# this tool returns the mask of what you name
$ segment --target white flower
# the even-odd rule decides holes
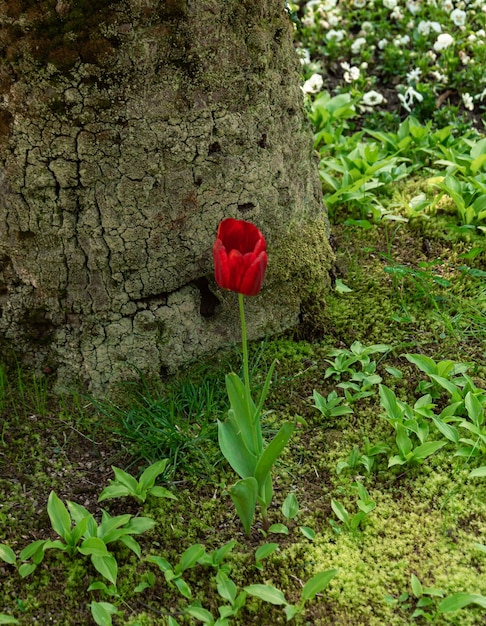
[[[351,66],[346,62],[342,62],[341,67],[345,70],[343,76],[345,82],[350,83],[359,79],[360,75],[360,69],[356,66]]]
[[[328,20],[329,24],[331,27],[335,27],[339,24],[341,20],[340,16],[334,13],[330,13],[329,15],[328,13]]]
[[[401,102],[403,107],[409,112],[411,112],[411,106],[414,100],[418,102],[423,102],[423,96],[413,88],[414,87],[409,86],[404,94],[398,94],[398,97]]]
[[[363,37],[358,37],[353,43],[351,47],[351,52],[356,55],[365,44],[366,46],[366,39]]]
[[[407,73],[407,81],[408,83],[417,82],[422,74],[422,70],[418,67],[414,69]]]
[[[470,111],[474,111],[474,104],[473,99],[469,93],[463,93],[462,96],[463,103],[466,109]]]
[[[396,8],[397,6],[397,0],[383,0],[383,3],[384,7],[390,10],[392,10]]]
[[[440,23],[433,21],[427,21],[421,20],[417,27],[417,32],[422,35],[427,36],[432,30],[440,34],[442,29]]]
[[[433,46],[434,50],[438,52],[447,48],[454,43],[454,39],[449,33],[443,33],[438,36],[436,41]]]
[[[379,40],[377,45],[380,50],[383,50],[388,45],[388,41],[386,38],[382,38],[384,39]]]
[[[368,21],[366,21],[362,23],[361,28],[364,33],[371,33],[374,31],[374,27],[372,23]]]
[[[306,65],[310,63],[310,52],[308,49],[304,48],[297,48],[297,54],[300,58],[300,62],[302,65]]]
[[[456,8],[450,13],[450,17],[456,26],[464,26],[466,22],[466,12],[460,9]]]
[[[333,39],[337,42],[339,42],[343,40],[346,34],[347,33],[343,30],[338,30],[330,29],[327,33],[325,38],[329,40]]]
[[[303,84],[302,89],[303,93],[306,94],[317,93],[322,89],[323,85],[323,77],[319,74],[314,74]]]
[[[353,3],[356,8],[362,8],[366,6],[367,2],[367,0],[353,0]]]
[[[479,29],[481,30],[476,31],[476,36],[479,37],[483,38],[486,37],[486,31],[483,29]]]
[[[331,10],[336,7],[337,1],[338,0],[323,0],[325,1],[321,3],[320,1],[315,4],[320,4],[319,10],[325,12],[327,12]]]
[[[468,65],[471,61],[471,57],[466,54],[463,50],[460,50],[458,54],[459,57],[462,64],[464,65]]]
[[[442,4],[442,8],[447,12],[451,12],[454,7],[452,0],[444,0]]]
[[[421,3],[418,1],[413,0],[409,0],[406,6],[410,13],[414,14],[414,15],[420,11],[421,7]]]
[[[398,35],[393,41],[394,45],[398,47],[405,45],[408,45],[410,41],[410,37],[407,35]]]
[[[448,82],[448,77],[445,75],[438,71],[435,70],[430,72],[430,75],[438,82],[443,84],[447,84]]]
[[[382,94],[374,90],[370,90],[370,91],[364,94],[362,98],[362,103],[368,106],[373,106],[378,105],[384,102],[384,98]]]
[[[391,18],[398,21],[402,20],[404,16],[403,15],[399,6],[398,6],[394,8],[390,15]]]

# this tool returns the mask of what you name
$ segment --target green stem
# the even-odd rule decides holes
[[[248,352],[246,324],[244,308],[244,297],[242,293],[238,293],[239,304],[242,334],[243,367],[244,371],[244,381],[248,406],[248,409],[250,409],[250,402],[251,396],[249,375]]]

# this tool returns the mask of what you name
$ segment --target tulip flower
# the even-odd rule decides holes
[[[213,251],[216,281],[220,287],[238,293],[242,334],[243,381],[234,371],[226,376],[226,387],[231,408],[225,421],[218,421],[218,438],[221,451],[230,465],[241,478],[228,490],[247,535],[249,536],[257,502],[262,512],[264,530],[268,530],[269,524],[267,512],[273,496],[271,470],[276,460],[289,440],[295,428],[295,423],[287,421],[282,424],[279,431],[268,445],[263,436],[260,421],[264,402],[270,386],[275,365],[275,360],[269,369],[258,402],[253,401],[250,383],[246,326],[244,308],[244,295],[253,296],[260,293],[267,265],[266,243],[263,235],[256,226],[249,222],[229,218],[222,221],[219,225]]]
[[[229,218],[224,220],[219,224],[216,240],[213,247],[213,255],[216,281],[220,287],[248,296],[256,296],[260,291],[262,286],[267,265],[266,243],[263,234],[254,224],[246,221]]]

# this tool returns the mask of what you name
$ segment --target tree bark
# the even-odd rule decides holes
[[[59,384],[87,383],[93,391],[101,391],[137,368],[151,375],[173,370],[239,339],[237,295],[221,291],[213,281],[211,250],[219,220],[230,216],[254,222],[268,238],[269,264],[264,290],[246,304],[251,339],[296,325],[309,302],[323,303],[331,254],[327,241],[327,224],[312,146],[311,132],[305,120],[291,25],[282,0],[45,0],[0,0],[0,50],[5,62],[0,64],[0,344],[5,355],[11,349],[21,360],[47,372],[55,372]]]

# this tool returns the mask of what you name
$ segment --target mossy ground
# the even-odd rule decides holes
[[[387,224],[366,230],[339,225],[332,228],[336,256],[335,277],[352,290],[344,293],[331,292],[308,338],[283,337],[253,346],[254,382],[258,384],[268,363],[277,358],[277,375],[266,405],[272,412],[264,419],[269,430],[284,418],[301,416],[307,423],[299,427],[274,472],[275,501],[270,513],[272,523],[287,523],[290,533],[264,536],[257,520],[250,537],[245,537],[225,489],[235,478],[222,460],[210,476],[176,471],[169,484],[179,500],[148,499],[144,506],[128,500],[107,500],[102,505],[113,514],[130,513],[154,517],[157,527],[139,538],[143,554],[161,555],[174,565],[187,547],[201,542],[209,552],[236,538],[237,544],[225,561],[231,568],[231,577],[239,589],[251,583],[269,583],[282,590],[290,603],[299,601],[302,584],[318,571],[337,567],[339,572],[325,591],[307,605],[298,624],[358,626],[421,624],[425,618],[411,618],[417,603],[409,582],[414,573],[425,587],[441,588],[446,595],[461,591],[486,595],[486,557],[474,544],[486,544],[486,481],[468,478],[473,464],[454,457],[455,447],[450,444],[418,466],[387,467],[387,455],[378,456],[370,474],[363,467],[336,472],[337,462],[346,460],[354,446],[363,447],[364,438],[393,445],[394,431],[382,416],[376,385],[371,396],[352,403],[353,414],[324,418],[310,403],[314,388],[326,397],[343,380],[325,376],[331,349],[348,348],[356,339],[364,345],[388,344],[393,348],[385,355],[376,353],[377,372],[399,398],[412,404],[422,393],[416,388],[426,377],[402,356],[407,352],[472,364],[469,371],[478,387],[486,388],[486,301],[484,279],[459,267],[486,271],[486,247],[483,240],[462,241],[429,224]],[[45,508],[51,489],[63,499],[78,502],[98,516],[101,510],[96,498],[112,476],[110,466],[127,467],[135,459],[133,442],[113,433],[113,425],[85,400],[57,399],[42,386],[8,371],[4,387],[0,449],[0,542],[11,546],[17,554],[30,541],[54,536]],[[21,624],[48,623],[70,626],[92,623],[89,604],[93,599],[116,603],[122,613],[112,623],[143,626],[166,625],[168,612],[181,623],[193,623],[181,613],[188,602],[166,583],[162,573],[123,548],[114,550],[119,563],[118,598],[86,591],[93,580],[100,579],[85,556],[72,557],[52,551],[32,575],[23,580],[11,565],[0,564],[0,613],[14,614]],[[356,532],[332,529],[330,519],[338,521],[331,507],[331,498],[342,503],[351,515],[358,511],[354,481],[364,484],[376,506]],[[223,601],[217,594],[213,570],[199,565],[183,574],[195,597],[216,616]],[[234,624],[285,624],[283,609],[250,597]],[[440,616],[435,623],[471,626],[485,623],[484,609],[469,608]],[[254,549],[269,540],[279,543],[280,549],[267,558],[261,571],[255,567]],[[297,519],[287,522],[279,509],[288,493],[295,492],[300,508]],[[133,589],[152,571],[156,584],[137,594]],[[214,362],[201,371],[221,372],[221,386],[228,365]],[[299,529],[303,525],[315,530],[315,540],[306,539]],[[385,368],[400,368],[403,377],[397,378]],[[473,258],[461,257],[473,248],[481,250]],[[202,442],[214,451],[215,441]],[[122,405],[130,405],[130,393]],[[200,366],[194,378],[201,379]]]

